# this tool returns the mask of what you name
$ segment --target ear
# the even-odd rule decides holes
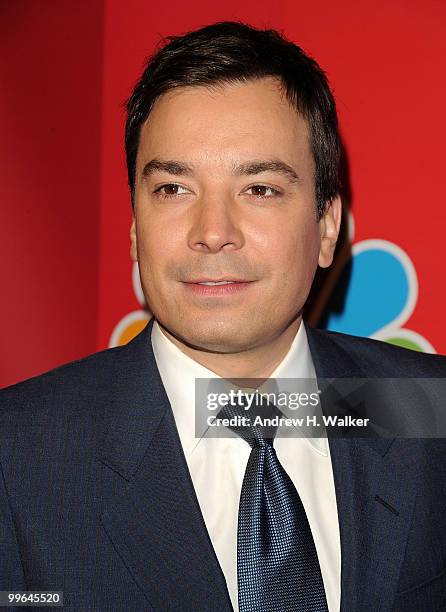
[[[337,240],[339,235],[342,212],[342,203],[339,195],[337,195],[328,206],[323,216],[319,221],[321,241],[320,245],[319,260],[318,259],[319,266],[325,268],[330,266],[332,262]]]
[[[134,261],[138,261],[137,243],[136,222],[135,217],[133,214],[132,226],[131,224],[130,233],[130,239],[131,243],[130,250],[130,256],[133,262]]]

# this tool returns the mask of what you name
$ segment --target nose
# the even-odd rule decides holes
[[[204,197],[197,203],[188,237],[189,247],[193,250],[208,253],[216,253],[221,250],[228,251],[238,250],[243,246],[244,242],[243,234],[239,224],[239,216],[235,204],[228,199],[212,197]]]

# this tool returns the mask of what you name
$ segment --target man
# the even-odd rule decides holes
[[[302,312],[317,266],[331,265],[342,213],[338,187],[339,141],[335,105],[323,72],[301,50],[272,31],[261,31],[236,23],[220,23],[171,40],[149,62],[127,105],[126,150],[134,218],[131,230],[131,255],[139,264],[142,286],[154,321],[128,346],[105,351],[5,390],[1,399],[0,590],[61,590],[68,610],[297,611],[433,611],[446,609],[445,441],[378,438],[268,438],[258,433],[217,438],[195,437],[194,391],[196,379],[283,379],[444,377],[445,358],[418,354],[374,341],[313,330],[302,323]],[[420,396],[408,393],[403,398],[408,415]],[[385,409],[392,411],[397,400],[394,393]]]

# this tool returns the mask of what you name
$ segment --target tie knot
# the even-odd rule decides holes
[[[256,396],[248,402],[247,398],[244,395],[235,402],[226,404],[219,413],[219,417],[229,420],[228,428],[244,440],[252,447],[261,447],[272,446],[278,427],[278,419],[281,414],[276,406],[262,399],[261,394],[253,394]]]

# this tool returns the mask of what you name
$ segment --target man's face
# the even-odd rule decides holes
[[[339,202],[318,222],[316,214],[314,183],[314,165],[306,123],[290,105],[276,79],[266,78],[242,84],[222,85],[211,89],[200,87],[180,88],[159,98],[141,130],[136,169],[135,196],[135,222],[132,228],[132,256],[139,261],[141,280],[148,305],[157,320],[177,339],[193,347],[213,352],[236,353],[259,347],[276,339],[298,319],[309,292],[318,262],[323,266],[330,265],[338,228]],[[223,281],[227,284],[209,284]]]

